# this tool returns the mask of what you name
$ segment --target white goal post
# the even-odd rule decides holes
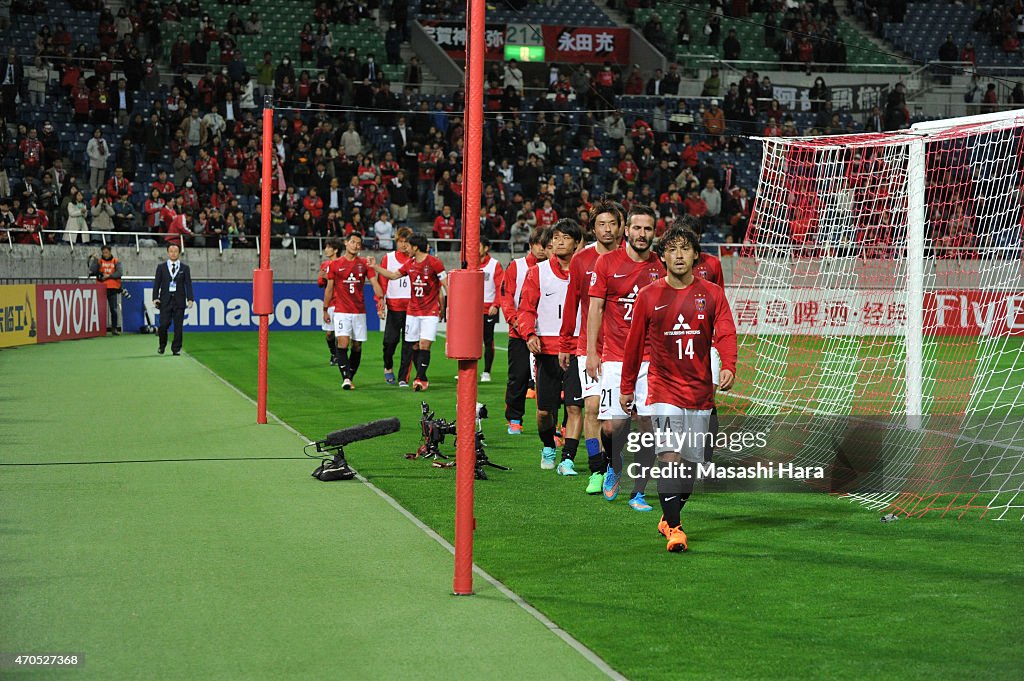
[[[910,514],[974,512],[993,517],[1024,517],[1024,458],[1016,437],[1024,433],[1024,345],[1024,269],[1022,265],[1022,191],[1024,187],[1024,110],[920,123],[900,132],[812,138],[764,138],[761,172],[747,239],[737,260],[729,292],[741,337],[738,410],[763,415],[786,413],[889,419],[900,416],[909,427],[886,438],[887,475],[900,486],[876,497]]]

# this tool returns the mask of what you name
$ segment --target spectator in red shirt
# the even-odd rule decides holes
[[[543,202],[543,207],[536,210],[535,214],[536,218],[536,224],[537,228],[541,229],[553,226],[558,220],[558,215],[553,207],[551,198],[545,198]]]
[[[623,180],[626,184],[627,188],[634,188],[636,184],[639,173],[639,168],[634,161],[631,153],[626,153],[622,161],[620,161],[617,167]]]
[[[146,225],[150,231],[160,231],[161,223],[161,212],[166,205],[165,200],[162,196],[160,190],[154,187],[151,192],[150,196],[144,204],[143,211],[146,216]]]
[[[712,147],[704,141],[693,142],[692,137],[687,133],[683,138],[683,148],[679,155],[682,163],[685,167],[694,168],[699,164],[699,153],[710,151]]]
[[[37,210],[34,204],[29,203],[18,217],[15,224],[19,229],[23,230],[20,235],[16,238],[17,242],[23,244],[34,244],[39,245],[41,241],[40,231],[48,227],[48,218],[44,212]]]
[[[193,180],[189,179],[185,181],[185,186],[179,191],[178,198],[179,207],[181,211],[189,215],[194,215],[199,209],[200,205],[199,196],[196,190],[193,186]]]
[[[132,184],[124,175],[124,170],[122,166],[117,166],[112,177],[108,179],[106,186],[107,192],[112,202],[116,202],[122,194],[126,196],[130,199],[133,192]]]
[[[73,122],[77,124],[85,124],[90,121],[91,107],[91,92],[87,85],[84,77],[79,77],[71,92],[71,96],[73,103]]]
[[[38,134],[35,128],[31,128],[28,132],[28,136],[21,141],[19,145],[19,149],[22,159],[21,167],[25,176],[35,178],[39,176],[44,155],[44,147],[42,143],[38,138]]]
[[[316,187],[311,187],[302,202],[304,208],[309,211],[315,220],[319,222],[323,214],[323,210],[324,206],[323,201],[318,195]]]
[[[707,213],[707,206],[703,199],[701,199],[699,193],[694,189],[692,189],[683,203],[688,214],[703,219]]]
[[[220,178],[220,166],[215,157],[211,156],[206,148],[201,148],[199,152],[199,157],[195,164],[195,170],[199,188],[206,192],[208,192],[212,190]]]
[[[976,51],[972,41],[968,40],[965,44],[964,48],[960,55],[960,62],[968,62],[973,65],[976,64]]]
[[[161,212],[160,218],[163,223],[167,225],[165,229],[167,233],[164,237],[165,242],[169,245],[177,245],[181,248],[183,235],[194,236],[194,234],[187,224],[187,218],[183,210],[180,197],[174,203],[164,206]]]
[[[602,157],[602,152],[596,145],[594,138],[588,138],[586,146],[581,151],[581,159],[584,165],[592,171],[597,171],[598,163]]]
[[[223,212],[228,210],[234,197],[232,193],[228,188],[223,181],[219,181],[214,192],[210,196],[209,202],[212,207]]]
[[[158,179],[152,184],[151,189],[157,190],[160,197],[168,201],[176,192],[176,188],[172,181],[168,181],[166,170],[161,170],[158,175]]]
[[[438,239],[455,239],[457,234],[456,221],[450,205],[444,204],[441,214],[436,217],[433,226],[433,236]],[[439,244],[439,250],[451,250],[451,244]]]

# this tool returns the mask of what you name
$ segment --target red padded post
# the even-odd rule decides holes
[[[479,360],[482,355],[483,331],[483,295],[484,273],[479,270],[456,270],[449,273],[446,343],[446,356],[451,359],[462,360]]]
[[[260,315],[268,315],[272,314],[274,310],[273,295],[273,271],[270,269],[255,269],[253,272],[253,314]]]

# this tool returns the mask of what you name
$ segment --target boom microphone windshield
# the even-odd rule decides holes
[[[345,446],[351,443],[394,433],[400,431],[400,422],[398,418],[393,417],[361,424],[334,431],[328,434],[322,442],[329,447]]]

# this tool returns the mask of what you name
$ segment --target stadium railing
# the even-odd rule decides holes
[[[15,236],[19,234],[40,234],[40,244],[18,244],[21,245],[36,245],[41,252],[48,248],[69,247],[73,252],[76,246],[115,245],[122,246],[133,245],[137,254],[144,248],[158,247],[169,242],[168,236],[177,237],[183,252],[188,248],[210,249],[215,248],[221,253],[237,246],[243,248],[254,247],[257,254],[261,251],[261,237],[241,234],[235,235],[209,235],[205,234],[187,235],[165,232],[139,232],[83,230],[32,230],[14,227],[3,231],[10,253],[16,244]],[[281,245],[275,250],[291,250],[297,258],[299,251],[323,250],[327,236],[301,236],[275,235],[271,238]],[[492,240],[491,247],[495,252],[525,253],[528,249],[527,243],[508,240]],[[461,239],[449,239],[427,238],[432,251],[458,251],[461,247]],[[367,236],[363,240],[365,249],[378,249],[379,243],[375,237]],[[187,246],[187,242],[197,238],[217,243]],[[66,235],[73,235],[73,240],[65,240]],[[53,235],[53,240],[49,241],[46,235]]]
[[[238,250],[252,249],[259,255],[261,248],[260,236],[240,235],[185,235],[162,232],[141,232],[40,230],[42,244],[16,244],[37,246],[41,252],[47,248],[69,247],[73,252],[76,246],[89,247],[109,244],[118,246],[133,245],[137,254],[146,248],[160,247],[167,243],[167,236],[181,237],[182,252],[188,249],[211,250],[215,248],[221,253],[234,248],[232,244],[240,244]],[[883,260],[887,258],[898,257],[891,246],[830,242],[791,244],[792,257],[806,259],[825,258],[836,255],[848,256],[855,253],[869,260]],[[974,260],[998,257],[1003,259],[1024,257],[1024,244],[976,244],[942,245],[930,243],[925,246],[933,258]],[[291,251],[296,258],[300,252],[322,251],[328,237],[274,235],[275,251]],[[720,242],[701,243],[702,251],[724,259],[744,255],[758,257],[757,245]],[[491,250],[497,253],[509,253],[512,257],[529,252],[527,243],[508,240],[491,240]],[[461,249],[462,239],[427,238],[431,253],[454,253]],[[9,228],[5,233],[9,251],[13,252],[15,244],[13,234],[30,233],[31,229]],[[383,250],[375,237],[364,237],[364,248],[370,250]],[[214,241],[216,245],[187,245],[188,240],[199,237]],[[76,242],[64,241],[62,237],[70,233],[75,234]],[[54,235],[56,240],[48,244],[45,235]],[[79,237],[84,240],[76,244]]]

